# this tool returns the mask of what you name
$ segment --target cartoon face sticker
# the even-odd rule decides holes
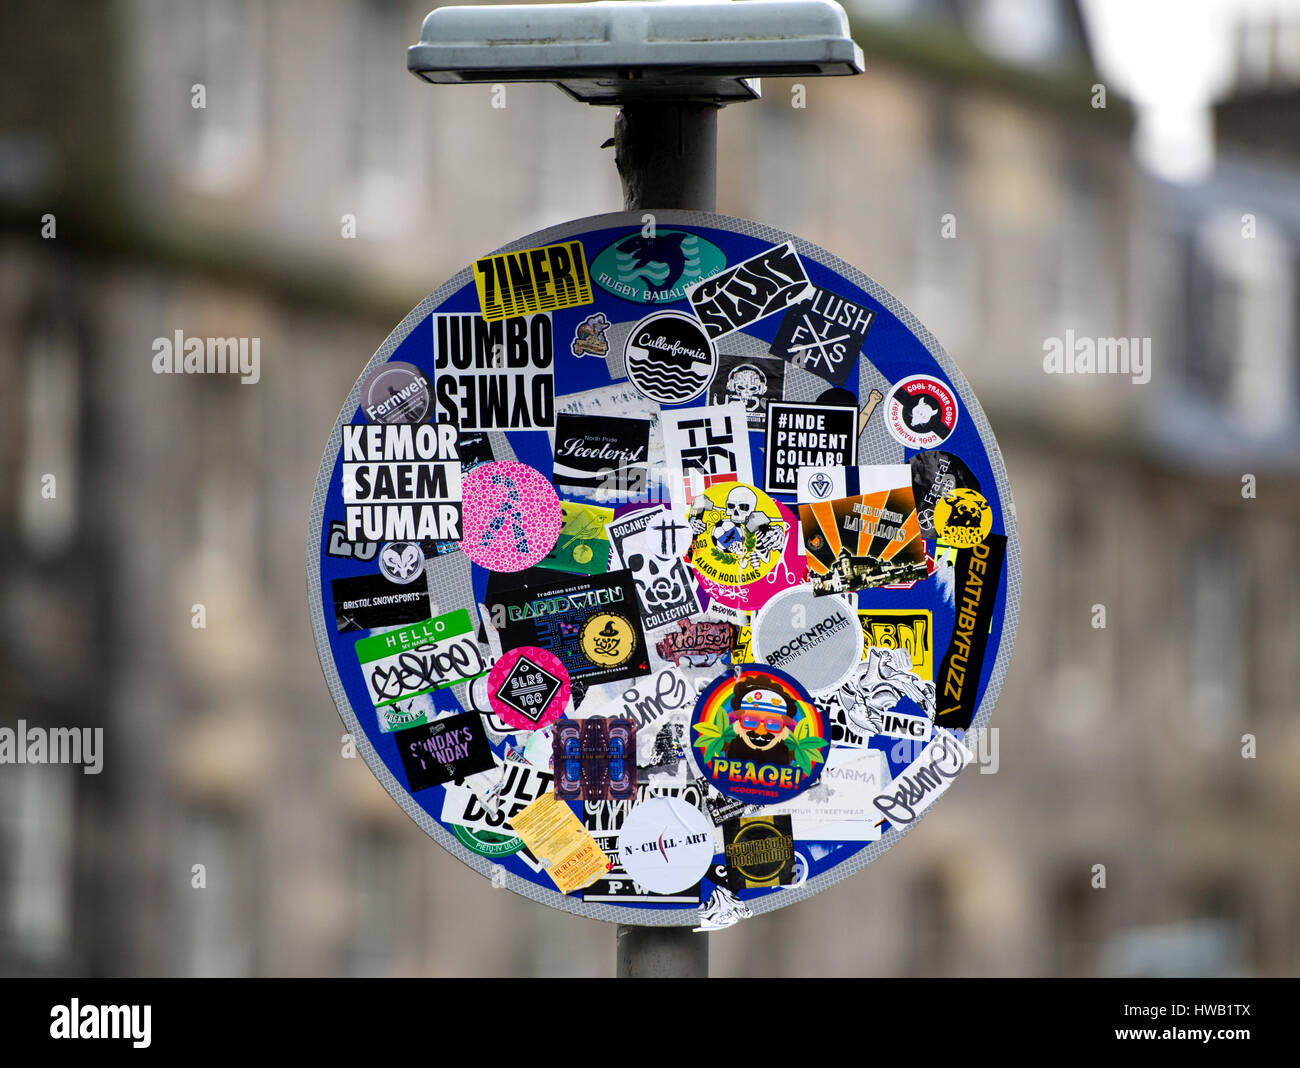
[[[753,805],[783,802],[807,789],[819,777],[830,739],[823,717],[806,691],[794,678],[770,666],[749,664],[714,681],[699,697],[692,718],[692,753],[703,776],[720,792]]]

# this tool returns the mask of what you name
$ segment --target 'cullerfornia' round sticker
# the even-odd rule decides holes
[[[413,309],[359,373],[327,438],[308,529],[308,589],[313,630],[328,688],[360,755],[397,803],[438,843],[487,879],[548,906],[611,922],[717,928],[803,900],[868,865],[911,831],[973,757],[1005,677],[1016,622],[1020,553],[1008,482],[990,427],[963,375],[914,316],[865,274],[808,241],[753,222],[704,213],[661,211],[650,228],[638,212],[569,221],[478,256]],[[662,797],[698,828],[620,856],[620,830],[653,824]],[[684,847],[715,851],[706,869],[655,879]],[[824,692],[852,657],[850,621],[860,629],[866,656],[844,684]],[[562,671],[569,676],[571,717],[544,726],[564,694],[551,692]],[[735,628],[766,605],[754,644]]]
[[[830,734],[822,715],[805,689],[788,674],[770,666],[749,664],[716,680],[700,695],[691,718],[692,750],[697,765],[707,781],[722,793],[751,804],[770,804],[786,801],[807,789],[820,775],[830,743]]]

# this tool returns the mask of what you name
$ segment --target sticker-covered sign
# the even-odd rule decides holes
[[[668,210],[604,215],[558,225],[479,254],[386,337],[358,376],[331,431],[310,511],[308,590],[320,663],[350,741],[386,789],[433,839],[495,883],[567,912],[619,922],[721,929],[815,893],[888,850],[962,771],[1002,687],[1016,620],[1020,551],[1005,470],[986,420],[961,372],[901,304],[861,272],[799,237],[742,219]]]

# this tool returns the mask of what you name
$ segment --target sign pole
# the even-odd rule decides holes
[[[668,101],[660,103],[624,104],[615,122],[616,162],[623,187],[625,211],[652,211],[657,208],[716,212],[716,161],[718,105],[708,102]]]
[[[436,9],[424,20],[419,43],[408,50],[408,70],[434,84],[486,84],[550,81],[575,99],[591,104],[619,107],[613,139],[626,210],[650,215],[657,210],[716,211],[717,112],[723,105],[758,98],[761,77],[805,77],[862,73],[862,53],[849,35],[845,11],[832,0],[763,0],[740,3],[717,0],[669,3],[626,1],[618,4],[458,5]],[[708,977],[708,937],[685,926],[620,925],[617,934],[617,977],[624,978]]]
[[[615,120],[615,158],[623,189],[625,211],[652,212],[656,209],[676,209],[712,212],[716,211],[716,157],[718,105],[710,102],[672,101],[624,104]],[[617,931],[617,978],[708,978],[708,934],[693,932],[690,927],[654,927],[620,924]]]

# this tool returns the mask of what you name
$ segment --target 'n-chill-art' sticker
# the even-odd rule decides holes
[[[743,665],[737,673],[727,672],[699,696],[692,718],[692,744],[695,760],[704,778],[723,794],[753,804],[772,804],[797,796],[813,784],[820,775],[830,743],[829,729],[806,689],[787,673],[764,665]]]
[[[590,216],[482,250],[375,344],[330,428],[309,517],[308,591],[313,628],[327,686],[357,751],[397,803],[439,844],[493,882],[555,908],[612,922],[719,929],[814,894],[888,851],[978,753],[1011,656],[1020,579],[1019,543],[1006,472],[987,420],[957,366],[901,304],[865,274],[800,237],[743,219],[674,210]]]

